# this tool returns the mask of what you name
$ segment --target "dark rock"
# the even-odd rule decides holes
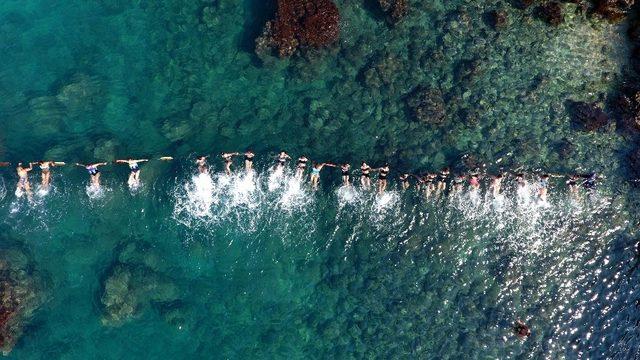
[[[508,24],[508,15],[506,11],[502,10],[493,10],[488,13],[488,23],[493,29],[498,30],[505,28]]]
[[[387,21],[391,24],[396,24],[406,16],[408,12],[408,5],[407,0],[377,0],[382,10],[387,16]]]
[[[256,51],[259,55],[267,53],[273,49],[277,50],[279,56],[283,58],[291,56],[300,48],[321,48],[333,43],[339,38],[339,23],[340,17],[338,9],[331,0],[278,0],[278,6],[275,20],[267,22],[262,35],[256,39]]]
[[[573,121],[586,131],[594,131],[602,128],[609,124],[609,117],[596,103],[576,102],[570,102],[569,105],[570,111],[573,115]]]
[[[576,148],[574,144],[572,142],[565,138],[559,143],[558,148],[558,154],[560,158],[564,160],[569,159],[573,156],[574,153]]]
[[[628,30],[628,35],[629,37],[633,42],[640,43],[640,19],[635,19],[631,24]]]
[[[615,104],[616,105],[616,109],[620,114],[620,128],[630,133],[637,133],[640,129],[640,91],[634,93],[630,96],[622,95],[618,98]]]
[[[538,9],[538,13],[541,18],[549,24],[553,26],[557,26],[561,24],[564,20],[563,10],[561,4],[555,1],[551,1],[541,5]]]
[[[10,352],[22,334],[25,326],[32,314],[42,303],[44,299],[41,292],[40,277],[32,271],[26,254],[18,250],[0,250],[0,303],[0,348],[5,356]]]
[[[121,249],[114,264],[109,271],[102,285],[101,301],[103,308],[103,324],[111,326],[119,326],[140,315],[149,307],[154,307],[159,311],[162,306],[174,303],[179,300],[179,290],[168,276],[164,274],[161,258],[154,252],[152,246],[144,242],[128,243]]]
[[[633,172],[634,176],[640,176],[640,149],[635,149],[629,156],[629,163],[630,167]]]
[[[442,93],[439,89],[429,88],[424,89],[417,89],[408,99],[407,103],[417,120],[427,123],[440,125],[445,122],[446,116],[445,103],[443,99]]]
[[[616,22],[623,20],[628,14],[630,10],[634,4],[635,0],[596,0],[593,12],[597,15],[609,21]]]

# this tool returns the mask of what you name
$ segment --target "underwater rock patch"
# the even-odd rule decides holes
[[[40,276],[35,273],[26,254],[16,249],[0,250],[0,304],[0,348],[5,356],[9,354],[23,333],[26,325],[35,311],[44,301]]]
[[[491,27],[495,30],[500,30],[504,28],[508,25],[508,15],[506,11],[499,9],[497,10],[493,10],[488,13],[488,22]]]
[[[569,106],[573,115],[573,119],[576,124],[580,126],[583,130],[591,132],[602,128],[609,124],[609,117],[596,103],[576,102],[570,102]]]
[[[538,8],[538,14],[544,21],[553,26],[557,26],[564,22],[564,18],[563,11],[562,7],[560,3],[555,1],[545,3]]]
[[[159,310],[164,306],[168,306],[179,300],[179,293],[178,288],[169,277],[160,272],[161,260],[147,243],[130,243],[125,246],[119,254],[118,258],[111,268],[103,284],[101,299],[103,310],[102,324],[113,326],[118,326],[142,314],[148,307],[155,307]]]
[[[600,17],[609,21],[616,22],[623,20],[628,14],[635,2],[635,0],[596,0],[593,12]]]
[[[386,15],[386,19],[390,24],[394,25],[400,22],[408,13],[409,8],[408,5],[407,0],[377,0],[382,10]]]
[[[308,47],[313,48],[319,48],[327,46],[335,42],[339,36],[339,24],[340,16],[337,6],[330,0],[278,0],[277,12],[275,20],[267,22],[262,35],[256,39],[256,51],[257,55],[267,54],[273,49],[277,50],[279,56],[283,58],[291,56],[299,49]]]
[[[407,103],[416,119],[422,122],[439,125],[445,122],[446,116],[445,104],[442,93],[439,89],[431,88],[419,88],[408,98]]]

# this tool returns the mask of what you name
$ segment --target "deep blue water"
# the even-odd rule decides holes
[[[553,29],[527,12],[498,1],[409,1],[413,9],[401,25],[390,28],[375,10],[375,2],[340,1],[341,38],[334,47],[285,60],[257,58],[252,43],[276,7],[260,1],[8,1],[0,4],[0,153],[2,161],[55,160],[73,162],[110,161],[128,156],[153,158],[142,170],[143,189],[132,193],[126,187],[127,168],[113,165],[103,167],[103,193],[88,193],[85,170],[69,166],[54,169],[53,190],[47,195],[36,193],[33,202],[14,196],[16,178],[12,168],[3,169],[0,191],[1,259],[22,270],[37,298],[22,321],[23,332],[9,358],[512,358],[631,358],[638,356],[637,307],[637,198],[626,183],[625,154],[631,145],[612,129],[586,134],[572,125],[566,101],[603,101],[624,79],[629,49],[624,40],[625,24],[612,25],[587,19],[567,3],[565,24]],[[414,190],[401,192],[395,180],[384,197],[358,188],[339,188],[338,173],[324,169],[318,193],[286,174],[276,178],[270,168],[279,149],[320,161],[370,162],[375,167],[389,160],[395,178],[400,171],[434,171],[445,165],[464,172],[463,155],[493,172],[501,169],[545,170],[563,174],[592,171],[607,175],[597,192],[573,198],[561,179],[553,179],[549,204],[535,201],[535,185],[519,195],[508,178],[503,198],[486,196],[487,179],[479,195],[466,190],[457,196],[429,198]],[[224,176],[216,159],[212,177],[194,177],[194,156],[249,149],[257,152],[257,173],[245,175],[238,161],[234,176]],[[417,88],[438,89],[447,113],[442,126],[416,121],[406,101]],[[499,8],[508,12],[509,26],[497,32],[486,22],[486,12]],[[533,334],[522,342],[510,330],[517,318],[527,321]],[[175,155],[173,163],[155,160],[161,155]]]

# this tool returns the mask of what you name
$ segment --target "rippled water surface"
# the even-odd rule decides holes
[[[54,169],[53,187],[48,193],[36,188],[32,201],[16,196],[13,168],[0,169],[0,238],[3,252],[20,247],[41,277],[45,300],[28,320],[11,358],[452,358],[633,358],[639,351],[637,208],[636,190],[625,184],[624,155],[630,144],[612,130],[584,133],[571,124],[567,101],[602,101],[619,85],[626,68],[625,24],[611,25],[591,20],[566,3],[564,24],[552,29],[534,16],[534,10],[521,10],[499,1],[412,1],[409,16],[397,27],[387,25],[372,1],[336,1],[341,13],[341,39],[334,47],[285,60],[257,58],[252,44],[276,6],[253,0],[187,1],[6,1],[0,4],[0,44],[3,59],[0,77],[0,160],[13,162],[48,159],[72,162],[111,161],[117,158],[175,156],[171,163],[154,160],[142,166],[142,187],[132,192],[126,186],[127,167],[111,165],[102,168],[103,189],[90,189],[85,170],[69,166]],[[553,178],[548,202],[537,200],[535,183],[518,192],[508,176],[503,196],[486,196],[486,178],[481,191],[427,197],[414,189],[402,192],[394,180],[383,196],[355,187],[340,187],[337,171],[324,169],[320,191],[293,177],[290,168],[278,174],[271,167],[280,148],[319,161],[370,161],[375,168],[388,159],[393,170],[421,172],[450,165],[458,172],[463,153],[469,163],[486,164],[488,171],[543,168],[559,173],[596,171],[607,176],[595,192],[569,195],[562,179]],[[234,174],[227,177],[214,157],[212,175],[195,175],[194,155],[248,149],[255,150],[257,171],[245,174],[238,161]],[[406,101],[420,88],[438,89],[444,104],[445,121],[441,126],[416,121]],[[486,19],[489,10],[505,10],[509,25],[497,32]],[[517,339],[510,328],[517,318],[525,321],[533,332],[525,342]],[[34,186],[40,176],[36,170],[31,176]]]

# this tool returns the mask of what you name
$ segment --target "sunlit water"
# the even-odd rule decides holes
[[[534,185],[522,191],[509,186],[496,199],[482,191],[465,190],[455,194],[426,197],[414,189],[403,192],[393,186],[383,196],[356,186],[326,185],[317,191],[288,173],[278,174],[269,171],[245,173],[182,174],[173,179],[163,175],[155,180],[143,175],[143,188],[132,194],[125,181],[103,175],[104,188],[98,192],[89,191],[81,181],[68,181],[58,174],[47,196],[35,195],[32,201],[7,194],[0,204],[10,235],[25,242],[48,279],[48,299],[12,356],[37,357],[43,353],[77,356],[89,354],[111,358],[156,356],[188,357],[207,354],[235,357],[279,355],[335,357],[350,348],[359,356],[487,355],[494,357],[585,356],[596,357],[616,351],[630,356],[636,348],[635,316],[636,261],[635,242],[628,237],[632,226],[624,200],[605,186],[593,193],[569,194],[560,182],[552,186],[548,201],[539,201]],[[101,302],[105,281],[114,265],[141,266],[122,260],[125,243],[142,247],[143,273],[160,274],[178,291],[168,303],[136,294],[140,308],[121,325],[104,325],[105,310]],[[509,326],[518,317],[532,326],[532,336],[526,341],[517,340]],[[144,351],[134,348],[139,343],[153,344]]]

